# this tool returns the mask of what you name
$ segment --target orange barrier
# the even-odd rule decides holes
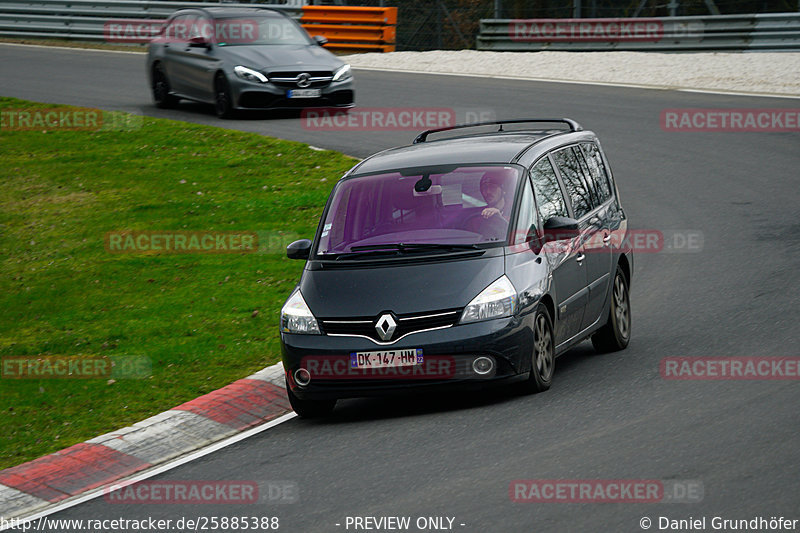
[[[318,6],[304,6],[300,22],[310,35],[321,35],[329,41],[324,47],[335,50],[391,52],[395,51],[397,14],[397,7],[391,7]]]

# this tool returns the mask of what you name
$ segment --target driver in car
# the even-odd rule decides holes
[[[503,187],[503,181],[500,177],[486,173],[481,179],[480,184],[480,191],[488,206],[482,210],[481,215],[486,219],[497,216],[507,222],[513,202],[507,201]]]

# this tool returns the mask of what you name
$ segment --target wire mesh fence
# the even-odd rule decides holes
[[[794,12],[800,11],[800,0],[316,0],[308,2],[318,5],[385,6],[398,6],[397,51],[452,50],[475,48],[480,19],[557,18],[661,17],[699,15]]]

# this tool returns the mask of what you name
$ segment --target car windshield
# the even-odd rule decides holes
[[[324,222],[317,250],[319,255],[356,253],[365,250],[396,249],[424,249],[426,244],[445,245],[455,248],[488,243],[503,244],[507,237],[510,216],[521,170],[514,166],[483,165],[442,168],[420,169],[416,171],[396,171],[347,179],[337,185]]]
[[[267,45],[309,45],[310,41],[306,33],[289,19],[277,16],[249,16],[245,17],[216,19],[218,46]]]

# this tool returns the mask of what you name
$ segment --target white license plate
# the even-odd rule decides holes
[[[372,368],[403,367],[419,365],[423,364],[423,354],[422,349],[404,349],[400,350],[375,351],[367,352],[354,352],[350,354],[350,368]]]
[[[287,98],[316,98],[321,96],[321,89],[297,89],[287,91]]]

